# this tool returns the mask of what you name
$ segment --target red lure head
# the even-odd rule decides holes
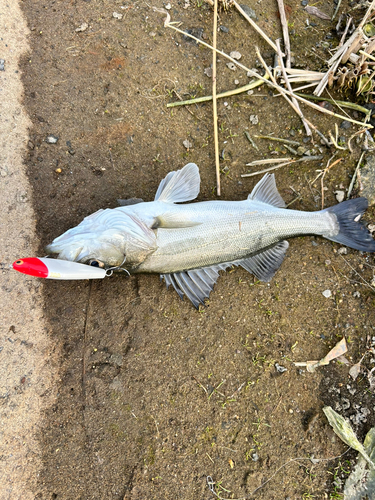
[[[44,278],[48,277],[49,272],[47,266],[39,259],[35,257],[27,258],[17,260],[13,264],[13,269],[14,269],[24,274],[33,276],[38,277]]]

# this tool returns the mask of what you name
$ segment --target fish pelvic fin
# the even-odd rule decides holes
[[[338,234],[334,236],[325,236],[327,239],[360,251],[369,252],[375,252],[375,241],[363,222],[359,221],[368,206],[367,198],[362,197],[354,199],[344,201],[334,206],[323,210],[322,212],[327,212],[334,215],[336,217],[339,228]]]
[[[274,174],[267,174],[256,184],[251,193],[248,197],[249,200],[254,200],[269,204],[279,208],[285,208],[286,204],[277,190],[275,178]]]
[[[159,201],[171,203],[179,203],[193,200],[198,196],[200,189],[200,176],[198,166],[193,163],[189,163],[180,170],[171,172],[161,181],[155,196],[155,201]]]
[[[224,271],[229,267],[236,266],[240,266],[257,277],[260,281],[269,281],[277,271],[284,259],[286,251],[289,245],[287,241],[281,241],[272,247],[253,256],[231,262],[223,263],[208,267],[161,275],[164,279],[168,289],[171,284],[182,300],[185,296],[191,301],[195,308],[199,309],[199,305],[205,305],[204,300],[209,297],[219,276],[219,271]]]

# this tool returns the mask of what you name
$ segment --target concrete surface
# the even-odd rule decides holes
[[[18,69],[19,59],[28,51],[27,38],[28,31],[17,0],[0,0],[0,59],[5,59],[5,70],[0,72],[0,204],[1,208],[0,237],[1,292],[0,297],[0,500],[17,499],[27,500],[35,497],[31,490],[35,490],[38,471],[40,467],[39,450],[35,437],[41,412],[47,401],[51,401],[50,383],[53,370],[51,352],[43,322],[43,307],[39,283],[18,275],[10,268],[10,264],[17,258],[34,254],[38,243],[34,236],[34,218],[31,201],[31,195],[24,169],[22,157],[28,138],[29,121],[22,107],[22,86]]]

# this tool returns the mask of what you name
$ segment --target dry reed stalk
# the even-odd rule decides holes
[[[289,36],[287,18],[286,20],[285,8],[283,0],[277,0],[280,16],[280,20],[282,28],[284,43],[284,47],[286,56],[286,60],[285,64],[286,68],[290,68],[291,66],[291,53]],[[277,43],[277,47],[279,47]]]
[[[280,44],[280,40],[276,40],[277,51],[284,80],[287,87],[290,92],[293,93],[293,91],[288,79],[285,69],[281,52]],[[291,97],[293,103],[303,123],[307,136],[311,136],[312,134],[311,130],[299,106],[298,102],[295,97]]]
[[[218,4],[218,0],[214,0],[214,10],[213,33],[213,54],[212,77],[212,81],[213,89],[212,87],[213,110],[214,139],[215,158],[216,172],[217,191],[217,195],[220,196],[221,194],[220,177],[220,159],[219,154],[218,131],[217,102],[216,91],[216,79],[217,73],[216,68],[217,56],[216,52],[217,34],[217,26]]]

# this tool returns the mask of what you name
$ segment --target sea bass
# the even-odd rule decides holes
[[[181,205],[177,203],[194,200],[200,192],[200,178],[198,166],[191,162],[180,170],[169,173],[160,184],[153,202],[136,200],[136,204],[109,209],[102,209],[87,217],[78,225],[55,239],[47,248],[48,254],[54,254],[60,259],[111,268],[125,269],[129,273],[159,273],[168,286],[172,285],[182,299],[184,295],[197,307],[208,297],[221,272],[232,266],[241,266],[262,281],[269,281],[281,265],[288,247],[287,238],[305,235],[317,235],[361,251],[375,252],[375,241],[360,219],[367,207],[367,200],[363,198],[353,199],[317,212],[308,212],[285,209],[285,204],[277,189],[274,174],[265,174],[245,201],[208,201]]]

